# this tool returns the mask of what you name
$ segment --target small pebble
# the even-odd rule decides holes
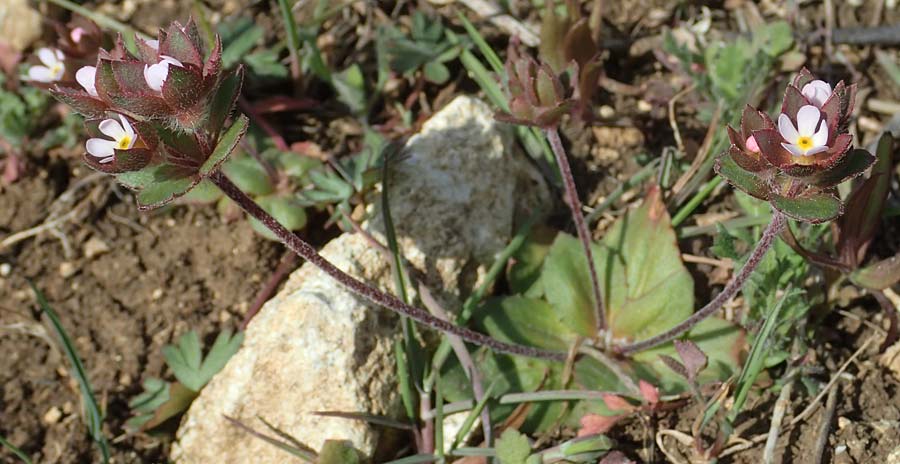
[[[75,274],[77,270],[76,266],[72,263],[67,261],[65,261],[59,264],[59,273],[61,277],[66,278],[70,277]]]
[[[120,376],[119,380],[119,384],[125,387],[129,387],[132,383],[132,379],[130,375],[126,373],[124,373]]]
[[[652,105],[648,102],[644,100],[639,100],[637,103],[637,110],[642,113],[646,113],[651,111],[652,109]]]
[[[8,263],[3,263],[1,264],[0,265],[0,276],[5,277],[9,276],[10,275],[12,270],[12,266]]]
[[[97,237],[91,237],[85,244],[83,248],[83,252],[85,257],[89,259],[104,253],[110,251],[109,246],[102,240]]]
[[[599,114],[601,118],[605,119],[609,119],[615,116],[615,111],[611,106],[607,105],[602,105],[599,110]]]
[[[841,416],[840,415],[837,422],[839,431],[840,430],[842,430],[848,426],[852,424],[852,421],[845,417]]]
[[[219,318],[221,323],[225,323],[229,321],[232,317],[230,313],[226,310],[222,310],[220,313],[220,317]]]
[[[52,407],[44,414],[43,419],[44,422],[51,425],[56,423],[62,418],[62,412],[57,406]]]
[[[151,297],[152,300],[158,300],[162,297],[164,293],[162,289],[161,288],[157,288],[152,292]]]

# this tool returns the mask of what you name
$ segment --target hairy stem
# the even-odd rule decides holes
[[[547,128],[545,132],[559,167],[565,191],[566,202],[570,209],[576,228],[578,236],[582,244],[587,261],[595,303],[594,312],[598,333],[606,330],[606,321],[600,284],[595,267],[591,245],[591,237],[583,215],[581,202],[580,202],[571,169],[567,159],[566,153],[556,128]]]
[[[378,305],[383,306],[397,313],[407,316],[420,323],[442,332],[458,336],[467,342],[488,347],[495,351],[529,357],[564,361],[566,354],[502,342],[480,333],[458,326],[434,316],[422,309],[404,303],[397,298],[382,291],[367,283],[361,281],[341,270],[323,257],[308,243],[287,229],[244,193],[219,170],[211,175],[209,179],[251,216],[258,220],[271,231],[292,251],[318,268],[354,293]]]
[[[723,291],[705,306],[685,320],[666,332],[642,341],[615,348],[619,354],[627,355],[654,347],[671,341],[686,332],[705,319],[719,310],[740,291],[749,277],[760,263],[762,259],[786,224],[785,216],[777,211],[773,210],[770,223],[763,232],[762,236],[741,270],[734,275]]]

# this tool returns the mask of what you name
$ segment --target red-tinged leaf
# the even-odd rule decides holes
[[[749,105],[746,105],[742,113],[741,122],[741,138],[743,143],[752,135],[754,130],[767,129],[774,129],[775,125],[767,114]]]
[[[651,405],[656,405],[659,401],[659,390],[654,386],[645,380],[641,379],[638,384],[641,394],[645,401]]]
[[[116,80],[119,85],[120,89],[117,93],[122,93],[139,96],[148,95],[153,91],[147,85],[144,75],[144,67],[146,66],[143,62],[133,61],[112,61],[111,68]]]
[[[577,433],[577,437],[581,437],[604,434],[608,433],[616,423],[624,417],[623,415],[617,415],[607,416],[596,414],[585,414],[580,420],[581,427]]]
[[[900,253],[889,258],[879,261],[857,270],[850,274],[850,278],[854,283],[862,287],[874,290],[883,290],[894,285],[900,281]]]
[[[236,101],[241,91],[243,76],[243,68],[240,64],[234,71],[224,76],[219,83],[211,102],[208,117],[208,126],[211,133],[218,133],[233,110]]]
[[[780,144],[785,141],[777,129],[762,129],[753,131],[753,135],[756,140],[762,154],[765,159],[772,165],[779,168],[791,165],[793,162],[791,154]]]
[[[758,174],[762,179],[761,173],[772,168],[765,159],[761,157],[759,153],[754,153],[746,151],[742,151],[738,146],[731,146],[728,151],[727,156],[731,157],[741,168],[751,173]]]
[[[199,394],[187,388],[178,382],[174,382],[169,385],[168,400],[156,409],[152,417],[145,423],[141,426],[141,430],[150,430],[162,424],[169,419],[187,410],[190,405]]]
[[[798,73],[792,81],[792,85],[797,88],[801,89],[808,83],[816,79],[814,75],[804,66]]]
[[[138,37],[135,42],[138,50],[139,56],[144,63],[153,64],[160,62],[158,50],[152,47],[144,40]]]
[[[120,93],[120,87],[113,71],[111,60],[100,59],[98,63],[95,80],[95,86],[99,96],[103,99],[109,101],[113,95]]]
[[[630,403],[626,400],[620,396],[612,394],[605,394],[602,396],[605,406],[612,411],[623,412],[630,412],[634,410],[635,406]]]
[[[191,64],[199,68],[203,67],[203,57],[200,51],[176,21],[168,29],[165,39],[160,43],[159,54],[172,57],[178,60],[184,64]]]
[[[203,68],[203,76],[206,78],[218,79],[218,75],[221,70],[221,66],[222,46],[220,37],[216,34],[214,44],[209,56],[206,61]]]
[[[204,92],[205,83],[199,69],[190,65],[186,65],[183,67],[173,66],[169,66],[168,75],[162,87],[162,94],[163,98],[170,107],[183,110],[191,108],[199,102]]]
[[[825,188],[834,186],[856,177],[864,173],[875,161],[875,157],[865,150],[859,149],[851,151],[841,158],[832,166],[809,179],[810,182],[821,188]]]
[[[691,379],[694,379],[707,365],[708,359],[705,353],[693,342],[689,340],[674,340],[674,346]]]
[[[183,28],[184,31],[195,49],[201,52],[201,56],[203,55],[203,51],[206,47],[204,46],[204,42],[200,32],[197,24],[193,17],[189,17],[187,24]]]
[[[166,118],[170,114],[170,109],[163,99],[159,96],[150,93],[142,95],[128,95],[120,94],[111,96],[110,100],[122,113],[133,117],[133,119],[145,119],[158,120]]]
[[[825,122],[829,131],[829,142],[833,141],[836,135],[839,134],[838,125],[843,115],[841,97],[845,91],[843,82],[840,82],[826,101],[822,104],[821,111],[825,117]]]
[[[770,193],[769,189],[765,182],[757,175],[742,168],[729,153],[725,153],[716,160],[715,167],[715,171],[734,187],[756,198],[764,200],[768,200]]]
[[[96,118],[103,118],[108,110],[108,105],[100,99],[91,96],[84,91],[61,87],[57,87],[51,90],[51,94],[61,102],[71,107],[77,113],[89,119]]]
[[[795,126],[796,127],[797,123],[796,119],[800,108],[806,105],[810,105],[809,99],[802,95],[800,88],[789,85],[785,91],[781,112],[787,115]]]
[[[785,197],[774,193],[771,198],[771,203],[775,208],[789,217],[797,220],[814,224],[826,222],[834,219],[840,216],[843,212],[843,206],[840,200],[836,195],[826,192],[808,192],[796,197]]]
[[[858,263],[862,262],[866,250],[880,223],[885,202],[890,189],[891,173],[893,166],[893,138],[886,132],[879,140],[876,150],[876,161],[870,176],[850,194],[847,203],[847,213],[839,222],[837,249],[843,260],[852,263]]]
[[[677,374],[686,379],[690,379],[688,371],[686,367],[681,363],[668,355],[662,354],[658,357],[665,365]]]
[[[848,132],[837,136],[828,150],[823,153],[813,155],[817,167],[824,170],[830,169],[836,164],[842,161],[849,149],[852,142],[852,137]]]

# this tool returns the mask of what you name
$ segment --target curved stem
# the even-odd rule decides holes
[[[606,324],[604,307],[600,284],[597,274],[591,248],[591,237],[583,215],[581,202],[580,202],[571,169],[567,159],[566,153],[556,128],[546,128],[545,132],[559,167],[565,190],[566,202],[570,209],[576,228],[578,236],[582,244],[587,261],[595,302],[594,312],[598,333],[606,330]]]
[[[515,355],[556,360],[564,360],[567,354],[502,342],[484,334],[472,331],[436,317],[424,310],[404,303],[397,298],[382,291],[367,283],[361,281],[341,270],[323,257],[308,243],[287,229],[244,193],[219,170],[211,175],[209,179],[251,216],[258,220],[271,231],[292,251],[318,268],[354,293],[378,305],[383,306],[395,312],[409,317],[418,322],[440,331],[458,336],[467,342],[488,347],[496,351]]]
[[[688,331],[700,322],[716,312],[736,295],[759,264],[766,253],[773,246],[774,241],[786,224],[786,219],[784,215],[773,209],[771,220],[753,251],[740,271],[733,275],[731,280],[722,291],[712,301],[685,320],[666,332],[648,339],[616,348],[616,351],[620,354],[626,355],[652,348],[670,341]]]

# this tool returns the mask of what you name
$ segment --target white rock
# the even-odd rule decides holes
[[[316,450],[328,439],[348,440],[361,451],[372,456],[380,440],[379,430],[360,421],[314,416],[313,411],[335,411],[395,415],[401,411],[392,349],[399,332],[395,315],[358,299],[315,268],[306,264],[292,274],[282,291],[262,308],[247,329],[244,345],[198,397],[183,420],[170,456],[174,461],[184,463],[214,462],[219,463],[282,462],[289,455],[229,424],[223,416],[233,417],[258,430],[266,431],[260,417]],[[493,119],[491,109],[478,100],[460,96],[436,115],[407,144],[406,154],[395,167],[390,193],[391,211],[401,249],[418,276],[450,310],[457,309],[461,296],[469,291],[495,255],[506,245],[513,231],[515,208],[535,209],[547,204],[549,195],[539,175],[525,161],[512,154],[509,137]],[[344,234],[327,244],[320,253],[343,270],[386,289],[393,289],[389,261],[360,234]],[[380,210],[376,205],[368,229],[382,241]]]

